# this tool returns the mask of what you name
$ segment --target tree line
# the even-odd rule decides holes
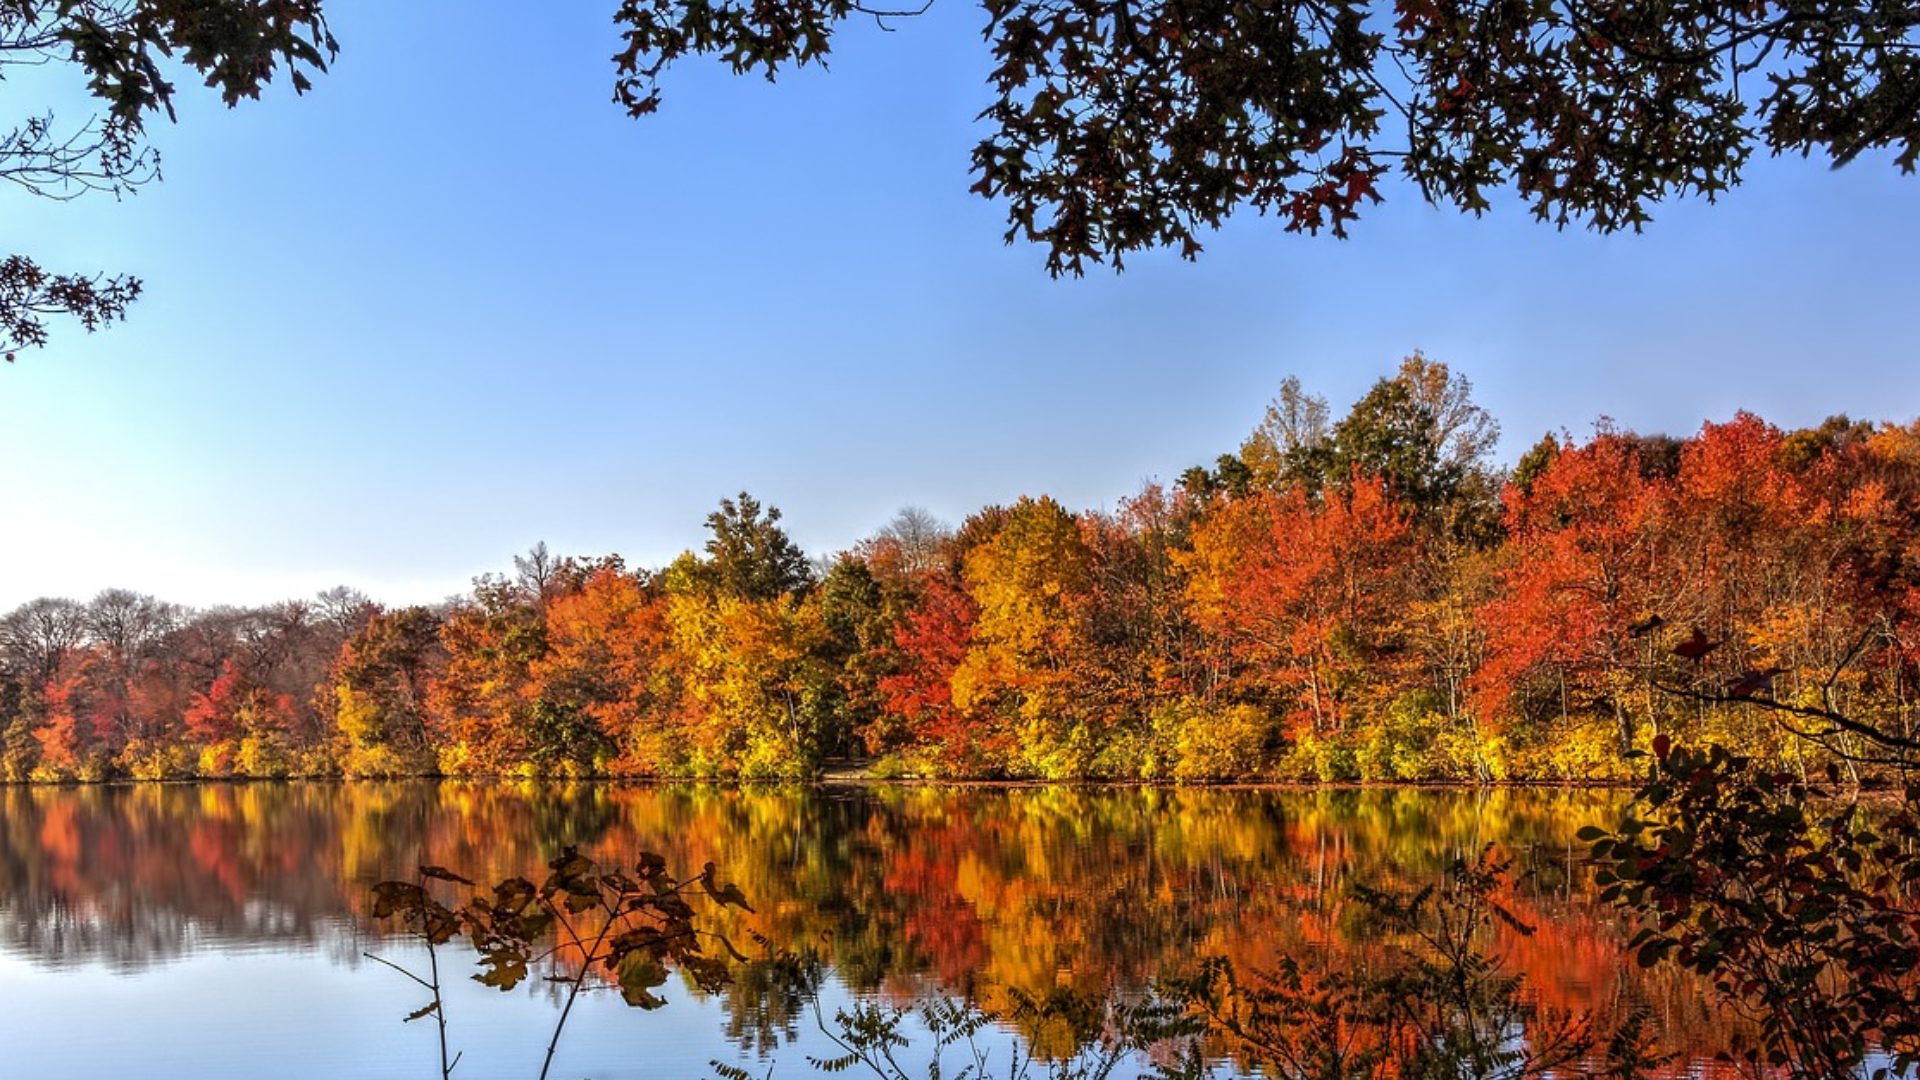
[[[1291,378],[1240,448],[1101,511],[1072,512],[1045,495],[979,510],[954,527],[911,507],[848,551],[813,561],[786,534],[779,511],[741,493],[707,517],[709,540],[660,569],[630,569],[619,556],[556,557],[541,545],[442,605],[387,608],[347,588],[263,608],[191,610],[122,589],[89,600],[37,599],[0,618],[0,773],[10,780],[317,775],[517,775],[805,778],[837,759],[864,759],[878,776],[1179,781],[1617,779],[1655,738],[1710,740],[1784,767],[1854,763],[1856,734],[1822,717],[1855,718],[1912,741],[1920,666],[1920,423],[1831,421],[1789,432],[1746,412],[1681,439],[1598,426],[1589,438],[1545,437],[1507,471],[1489,462],[1498,427],[1447,365],[1415,354],[1340,417]],[[1751,701],[1779,722],[1755,723]]]

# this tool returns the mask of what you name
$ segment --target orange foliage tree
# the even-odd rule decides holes
[[[546,628],[541,612],[525,590],[496,577],[477,580],[473,597],[446,614],[440,636],[447,655],[445,673],[433,683],[429,696],[430,715],[444,738],[439,755],[442,770],[452,773],[507,772],[530,761],[531,664],[547,651]]]
[[[669,653],[671,647],[664,598],[635,575],[608,566],[552,599],[545,609],[547,653],[530,666],[536,695],[557,713],[580,716],[592,725],[588,740],[604,754],[594,765],[598,771],[627,775],[654,775],[671,772],[684,753],[684,736],[675,709],[679,696],[678,672]]]
[[[39,779],[104,779],[110,758],[119,748],[117,716],[125,710],[116,706],[110,688],[99,685],[102,661],[91,649],[68,651],[59,661],[53,675],[42,684],[40,699],[43,716],[33,736],[39,745],[39,761],[32,774]]]
[[[1354,734],[1366,704],[1377,700],[1399,657],[1400,619],[1409,599],[1410,571],[1420,546],[1407,514],[1380,479],[1357,475],[1347,490],[1328,489],[1319,499],[1297,490],[1217,501],[1194,529],[1192,550],[1183,557],[1189,601],[1198,624],[1218,637],[1239,665],[1238,692],[1269,701],[1285,713],[1289,738],[1310,748]],[[1343,774],[1352,768],[1335,758],[1316,763],[1321,772]]]

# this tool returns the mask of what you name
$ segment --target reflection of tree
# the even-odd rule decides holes
[[[337,935],[351,912],[343,893],[337,855],[329,854],[340,830],[333,789],[310,785],[226,785],[0,789],[4,833],[0,842],[0,938],[9,949],[55,966],[99,961],[131,970],[182,956],[194,949],[271,942],[311,949]]]
[[[1703,1054],[1726,1041],[1725,1019],[1705,1014],[1693,984],[1669,972],[1650,979],[1622,962],[1620,918],[1589,900],[1575,829],[1610,815],[1618,796],[1572,792],[1359,790],[1311,791],[891,787],[858,789],[360,782],[351,783],[0,789],[0,944],[45,963],[154,964],[200,948],[271,946],[354,956],[338,939],[362,931],[371,883],[410,876],[421,862],[450,866],[479,881],[537,875],[556,850],[572,844],[604,862],[629,863],[641,850],[659,851],[673,866],[698,867],[711,860],[753,900],[757,915],[728,912],[716,927],[741,942],[760,932],[777,948],[812,951],[852,991],[904,1002],[931,990],[986,1001],[1014,991],[1141,989],[1185,959],[1218,954],[1248,969],[1269,969],[1287,954],[1354,950],[1367,936],[1352,916],[1351,885],[1409,889],[1436,879],[1451,860],[1495,842],[1517,873],[1509,904],[1541,933],[1509,945],[1508,959],[1552,1006],[1572,1011],[1645,1000],[1682,1023]],[[730,1036],[754,1050],[785,1039],[801,1005],[769,972],[748,972],[725,996]]]
[[[825,967],[813,958],[791,957],[759,960],[735,966],[731,981],[722,994],[726,1015],[723,1032],[728,1041],[748,1053],[764,1057],[795,1038],[802,1019],[807,1017],[810,1003],[806,988],[822,983]]]

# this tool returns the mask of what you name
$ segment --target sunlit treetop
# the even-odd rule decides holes
[[[1610,231],[1642,226],[1653,204],[1676,194],[1714,197],[1735,182],[1753,150],[1826,155],[1841,165],[1870,150],[1889,149],[1898,168],[1911,172],[1920,147],[1920,67],[1915,58],[1920,7],[1905,0],[1776,3],[1399,0],[1392,4],[1337,0],[983,0],[994,100],[980,115],[987,129],[973,152],[974,191],[1007,205],[1007,239],[1040,243],[1056,276],[1161,246],[1195,257],[1200,235],[1243,207],[1277,215],[1288,230],[1344,235],[1390,174],[1402,175],[1431,203],[1480,214],[1500,189],[1512,188],[1540,220]],[[835,34],[850,20],[896,22],[922,12],[848,0],[622,0],[614,19],[625,29],[614,98],[636,117],[661,107],[660,79],[679,58],[699,54],[765,77],[829,58]]]

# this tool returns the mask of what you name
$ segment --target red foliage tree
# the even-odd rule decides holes
[[[904,722],[894,738],[929,749],[937,758],[958,763],[973,758],[987,729],[953,705],[951,678],[967,655],[980,609],[963,587],[948,575],[934,575],[927,580],[919,605],[905,615],[893,641],[905,659],[901,671],[881,678],[879,685],[886,711]],[[899,747],[891,740],[868,748],[876,753]]]

